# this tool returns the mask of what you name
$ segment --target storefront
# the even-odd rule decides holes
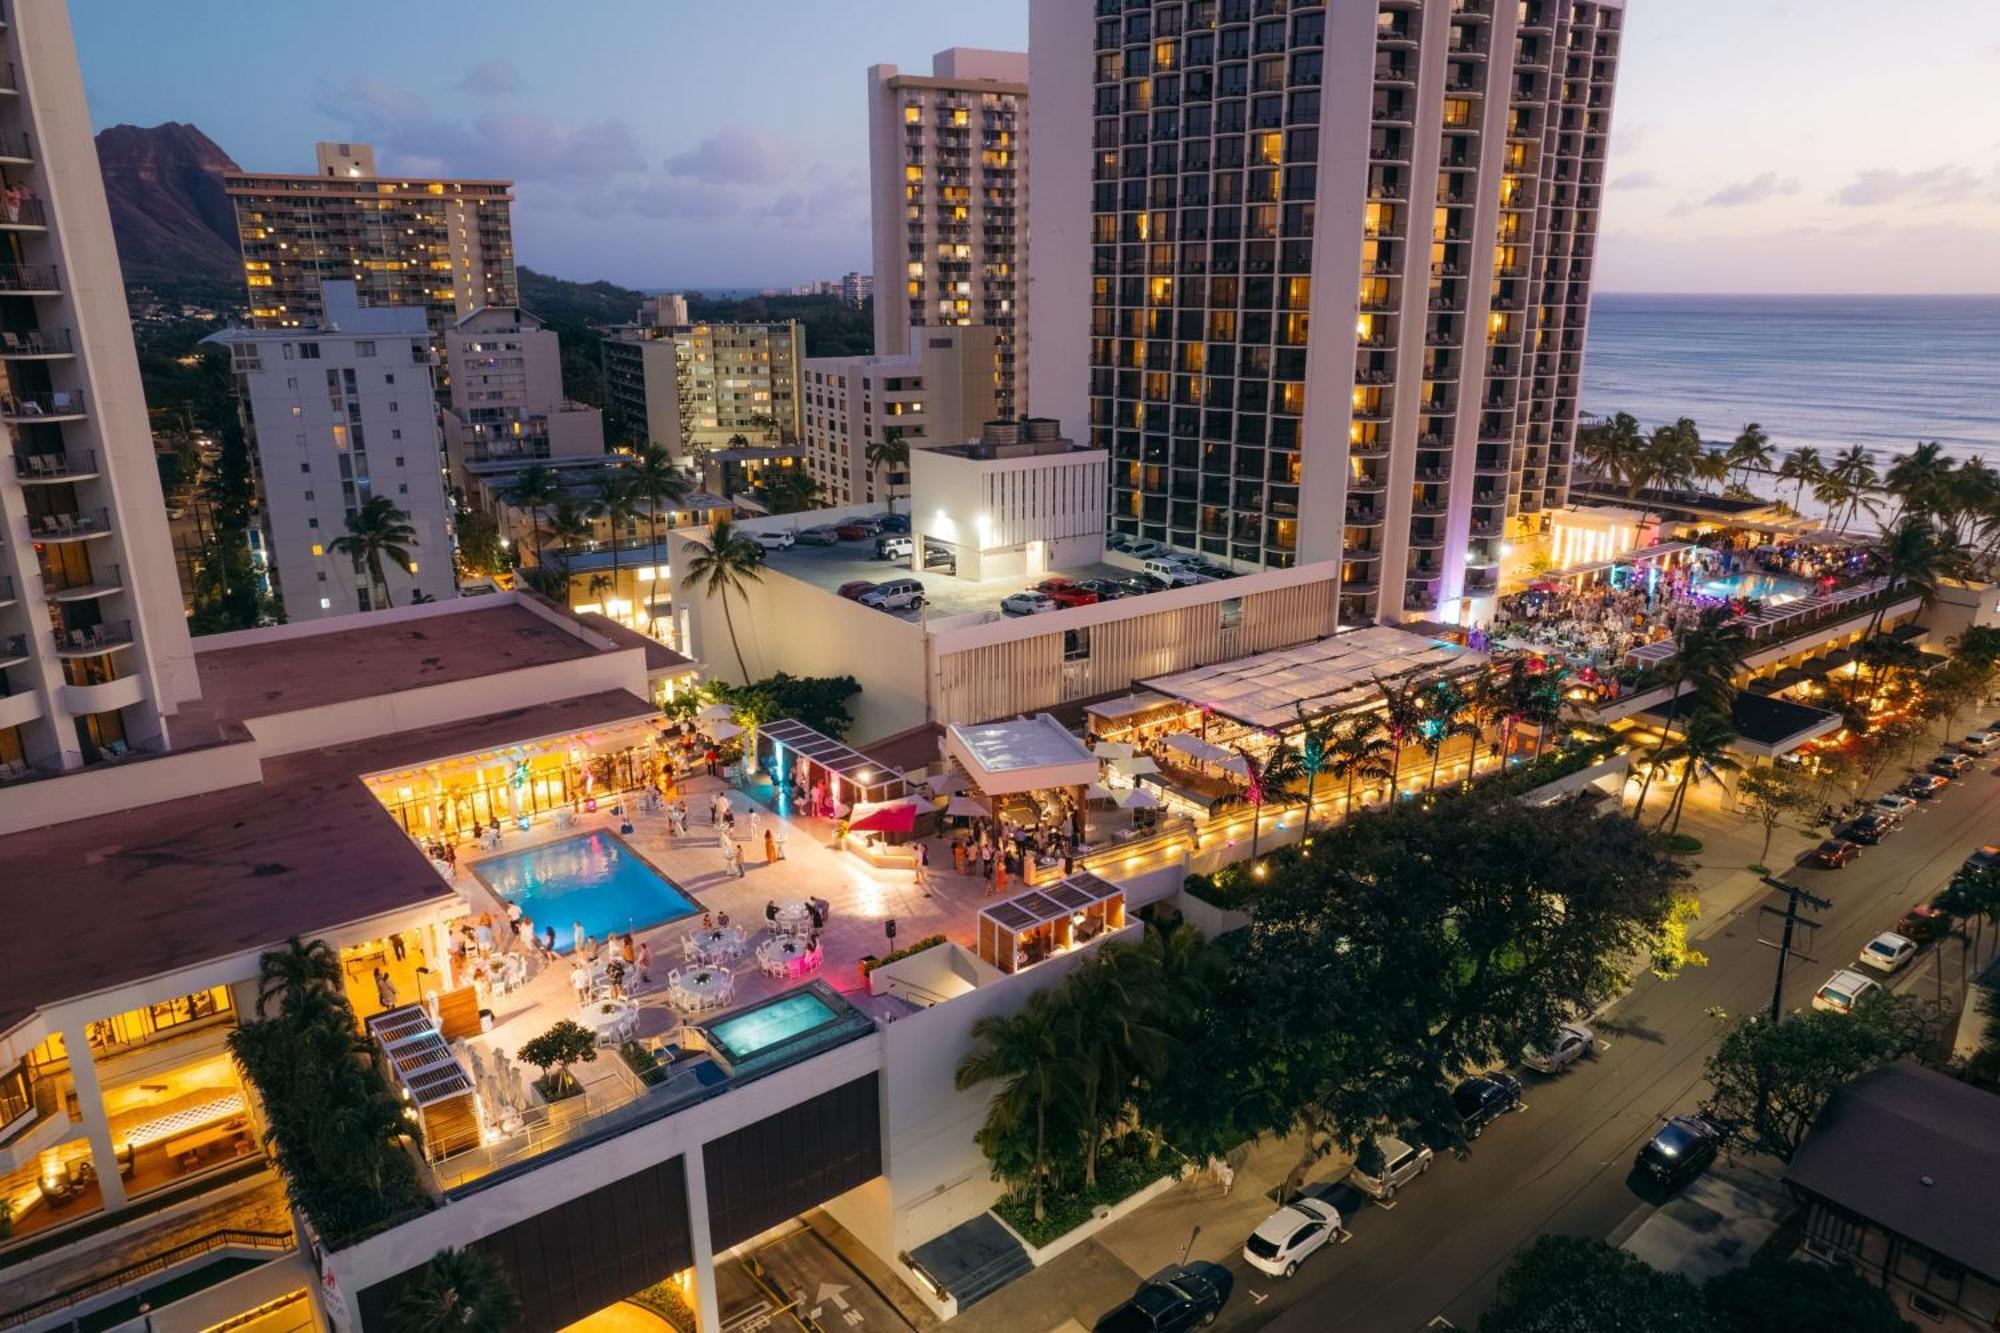
[[[574,734],[531,740],[496,750],[446,758],[412,769],[366,776],[363,781],[412,837],[466,840],[485,828],[508,822],[525,829],[534,818],[561,810],[593,810],[597,803],[656,782],[660,771],[660,751],[650,716]]]
[[[770,778],[774,805],[780,815],[835,819],[847,817],[857,806],[881,805],[903,800],[910,792],[903,775],[845,744],[795,720],[785,719],[759,725],[754,732],[754,751],[758,764]]]

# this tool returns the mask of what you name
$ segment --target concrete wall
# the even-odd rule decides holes
[[[91,767],[42,780],[9,786],[0,802],[0,836],[51,825],[84,819],[185,796],[257,782],[261,779],[260,748],[246,736],[239,741],[168,753],[114,765]]]

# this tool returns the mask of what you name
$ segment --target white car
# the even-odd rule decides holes
[[[1341,1229],[1341,1215],[1333,1206],[1318,1199],[1302,1198],[1275,1212],[1261,1224],[1246,1242],[1243,1253],[1246,1262],[1256,1269],[1273,1276],[1291,1277],[1297,1270],[1300,1262],[1330,1241]]]
[[[1037,615],[1060,609],[1056,602],[1044,594],[1032,591],[1025,591],[1011,595],[1003,600],[1000,608],[1003,614],[1017,616]]]
[[[1912,812],[1920,807],[1916,799],[1901,792],[1889,792],[1878,798],[1870,808],[1875,812],[1881,814],[1898,823]]]
[[[1851,970],[1842,969],[1813,994],[1812,1003],[1814,1009],[1847,1014],[1868,996],[1881,990],[1880,984]]]
[[[1996,749],[2000,749],[2000,733],[1981,731],[1970,734],[1958,743],[1958,748],[1966,753],[1979,756],[1987,755]]]
[[[1884,973],[1894,973],[1907,964],[1917,951],[1918,946],[1913,940],[1894,932],[1882,932],[1860,950],[1859,959],[1861,963]]]
[[[1358,1163],[1351,1169],[1348,1178],[1354,1186],[1372,1197],[1383,1200],[1393,1199],[1399,1187],[1427,1171],[1435,1155],[1430,1147],[1413,1147],[1395,1136],[1379,1136],[1373,1142],[1382,1159],[1382,1168],[1375,1173],[1364,1172]]]
[[[1554,1074],[1562,1071],[1595,1050],[1595,1033],[1590,1027],[1574,1023],[1566,1023],[1559,1026],[1551,1041],[1528,1047],[1523,1053],[1522,1062],[1529,1068],[1544,1074]]]
[[[1125,549],[1126,553],[1141,560],[1168,553],[1170,548],[1155,540],[1147,538],[1131,539]]]
[[[797,537],[789,529],[779,531],[757,531],[750,534],[752,540],[767,550],[784,550],[796,545]]]

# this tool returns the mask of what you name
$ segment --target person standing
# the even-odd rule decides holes
[[[573,953],[579,954],[583,952],[587,938],[581,922],[573,920],[572,927]]]
[[[392,979],[386,970],[378,966],[374,970],[373,975],[378,995],[378,1000],[383,1010],[395,1009],[397,1003],[397,995]]]
[[[639,969],[641,984],[651,984],[649,972],[652,957],[649,941],[641,940],[637,947],[637,965]]]
[[[767,864],[774,864],[778,859],[774,831],[767,827],[763,832],[763,836]]]
[[[920,840],[915,843],[915,860],[913,882],[919,887],[927,887],[929,854],[927,844]]]

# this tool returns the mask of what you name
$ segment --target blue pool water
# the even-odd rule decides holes
[[[824,1000],[808,991],[801,991],[772,1001],[712,1024],[707,1029],[711,1038],[732,1062],[741,1062],[761,1052],[833,1022],[839,1016]]]
[[[1785,576],[1754,572],[1742,572],[1706,581],[1698,585],[1698,590],[1713,597],[1756,599],[1768,605],[1778,605],[1801,598],[1813,591],[1813,585],[1806,581]]]
[[[698,906],[659,874],[629,847],[610,833],[600,831],[473,863],[471,869],[497,896],[518,903],[539,934],[548,926],[555,927],[559,953],[574,948],[573,923],[581,923],[586,933],[601,940],[609,933],[643,929],[696,913]]]

